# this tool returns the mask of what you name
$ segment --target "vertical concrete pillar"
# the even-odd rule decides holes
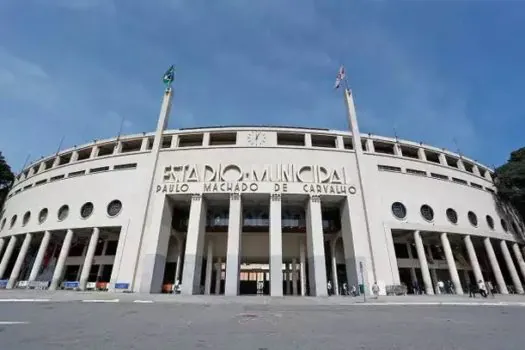
[[[60,283],[63,275],[63,272],[73,236],[73,231],[70,229],[68,229],[63,242],[53,275],[49,289],[52,290],[56,290]]]
[[[411,265],[410,270],[412,286],[415,283],[413,282],[418,282],[417,277],[417,276],[414,264],[414,257],[413,257],[411,244],[410,242],[406,242],[407,252],[408,250],[408,256],[411,262],[410,265]]]
[[[522,254],[519,247],[518,243],[513,243],[512,245],[514,254],[518,263],[522,276],[525,280],[525,262]]]
[[[23,243],[18,255],[7,284],[7,289],[12,289],[15,285],[20,273],[21,268],[27,254],[32,237],[28,232],[25,236]]]
[[[0,263],[0,279],[2,279],[8,264],[17,241],[17,237],[15,236],[11,236],[8,245]]]
[[[438,284],[438,280],[437,271],[436,269],[430,266],[429,267],[430,274],[431,276],[431,280],[433,288],[435,294],[441,294]],[[434,264],[434,260],[430,244],[428,244],[423,247],[425,247],[426,255],[431,264]]]
[[[5,238],[0,238],[0,258],[2,255],[2,251],[5,244]]]
[[[336,237],[331,243],[330,245],[331,249],[331,253],[332,273],[332,277],[333,291],[334,295],[339,295],[339,288],[337,272],[337,268],[336,249],[336,244],[338,237]]]
[[[286,295],[291,295],[291,268],[290,264],[285,263],[285,277],[286,291]]]
[[[203,292],[207,295],[210,295],[211,293],[212,274],[213,262],[213,241],[210,239],[208,243],[207,249],[207,253],[205,283],[205,292]]]
[[[92,232],[85,257],[83,266],[82,267],[82,271],[80,277],[80,289],[85,290],[87,282],[88,282],[91,269],[96,248],[99,238],[99,228],[95,227]]]
[[[471,266],[476,280],[475,283],[477,283],[481,280],[484,284],[484,280],[482,272],[479,263],[473,244],[469,235],[467,235],[463,237],[463,239],[468,253]]]
[[[297,261],[294,257],[294,259],[292,259],[292,293],[295,297],[296,296],[298,295],[297,280]]]
[[[414,239],[418,256],[425,289],[427,295],[433,295],[434,293],[433,289],[427,261],[424,247],[422,239],[419,231],[414,231]]]
[[[193,194],[191,200],[185,251],[183,274],[181,289],[181,294],[188,295],[198,294],[200,290],[202,260],[202,256],[204,245],[204,241],[207,205],[201,194]]]
[[[327,296],[327,282],[325,261],[324,240],[322,222],[321,202],[320,197],[315,195],[309,197],[306,207],[306,228],[308,260],[310,295],[313,296]]]
[[[51,235],[49,231],[45,231],[42,240],[40,244],[39,249],[31,270],[29,278],[29,282],[34,281],[35,281],[38,276],[42,263],[44,256],[48,246]]]
[[[282,280],[283,282],[282,261],[282,213],[281,194],[272,194],[270,200],[270,257],[270,296],[283,296],[283,289]]]
[[[215,294],[218,295],[220,294],[221,281],[222,265],[222,260],[219,256],[216,269],[215,292]]]
[[[301,238],[299,250],[300,250],[300,276],[301,290],[301,294],[302,296],[306,296],[307,286],[306,281],[307,283],[306,276],[306,246],[303,240]]]
[[[463,294],[463,290],[457,269],[448,237],[444,231],[441,235],[441,241],[444,251],[448,267],[452,282],[455,288],[456,294],[461,295]]]
[[[505,240],[501,240],[500,242],[500,246],[509,272],[511,276],[513,283],[517,293],[519,294],[523,294],[524,292],[523,286],[521,282],[513,261],[509,251]]]
[[[501,294],[508,294],[508,290],[504,279],[502,274],[494,251],[489,237],[484,239],[484,243],[487,255],[497,283],[499,290]]]
[[[179,284],[180,286],[180,276],[182,268],[182,263],[183,239],[181,238],[176,238],[177,244],[177,254],[176,267],[174,279],[175,284]]]
[[[230,196],[229,221],[227,244],[226,272],[225,285],[225,295],[230,296],[238,295],[239,289],[239,269],[241,253],[242,214],[242,201],[239,193],[231,193]]]

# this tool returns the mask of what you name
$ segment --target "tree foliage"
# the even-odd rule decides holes
[[[14,179],[14,175],[12,172],[10,167],[5,160],[5,158],[0,151],[0,208],[2,208],[5,198],[12,184]]]
[[[525,147],[524,147],[512,152],[507,163],[496,169],[496,184],[498,192],[502,199],[509,201],[519,212],[522,218],[525,218]]]

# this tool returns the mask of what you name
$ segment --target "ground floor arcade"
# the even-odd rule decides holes
[[[523,257],[523,248],[518,243],[504,240],[491,238],[429,231],[392,230],[400,283],[406,285],[409,293],[421,293],[432,294],[449,293],[462,294],[467,293],[472,286],[480,281],[493,286],[493,291],[502,294],[516,293],[523,294],[525,281],[525,263]]]

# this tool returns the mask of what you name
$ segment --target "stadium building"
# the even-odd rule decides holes
[[[243,295],[247,294],[327,296],[329,282],[335,295],[341,293],[343,286],[354,286],[368,293],[375,282],[382,293],[394,293],[405,285],[409,293],[420,290],[429,294],[449,292],[466,293],[469,283],[489,280],[500,293],[523,293],[525,278],[523,223],[512,209],[497,200],[491,169],[462,155],[420,143],[359,133],[351,91],[344,91],[350,131],[265,126],[219,127],[166,130],[173,91],[170,87],[165,91],[156,132],[101,140],[62,151],[29,165],[16,178],[0,216],[0,286],[6,288],[92,289],[154,293],[171,290],[176,283],[182,295],[205,294]],[[440,281],[446,282],[444,289],[438,287]]]

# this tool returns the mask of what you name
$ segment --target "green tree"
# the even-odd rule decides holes
[[[12,172],[10,167],[5,160],[5,158],[0,151],[0,209],[2,208],[5,198],[12,184],[14,179],[14,175]]]
[[[495,183],[501,198],[511,203],[519,212],[522,218],[525,218],[525,147],[524,147],[512,152],[507,163],[496,169],[496,174]]]

